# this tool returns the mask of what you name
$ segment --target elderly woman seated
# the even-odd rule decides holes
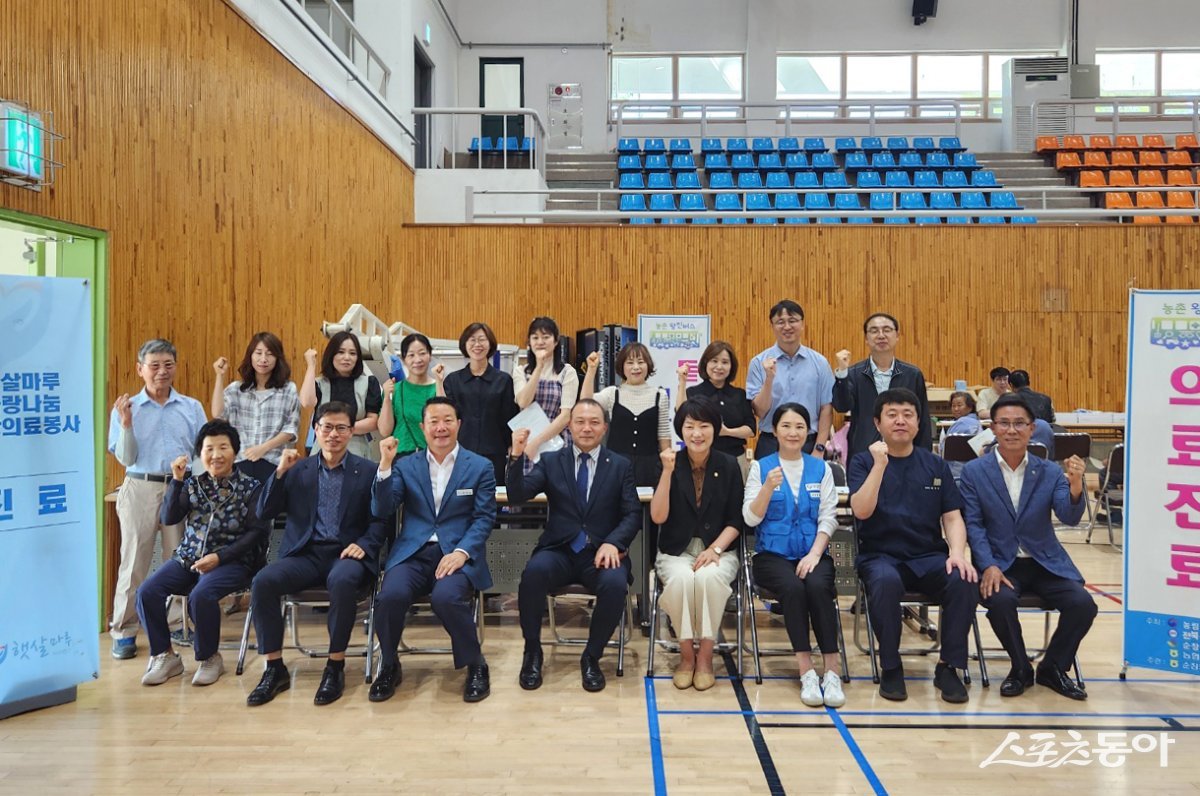
[[[950,427],[944,430],[939,441],[939,455],[945,455],[945,440],[947,436],[956,435],[973,436],[981,432],[981,424],[976,412],[976,400],[971,393],[963,391],[955,391],[950,398],[950,410],[955,422]],[[957,482],[965,463],[961,461],[948,462],[951,470]]]

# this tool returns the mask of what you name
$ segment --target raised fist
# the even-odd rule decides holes
[[[445,367],[443,363],[439,363],[433,367],[433,376],[438,382],[442,382],[445,377]]]
[[[835,354],[836,366],[835,370],[846,370],[850,365],[850,352],[845,349],[839,351]]]
[[[114,404],[114,408],[117,413],[120,424],[126,429],[130,429],[132,425],[131,402],[129,394],[123,394],[116,399]]]
[[[213,364],[214,371],[220,376],[227,376],[229,365],[228,358],[222,356],[217,358],[217,359]]]
[[[383,395],[386,401],[391,401],[393,397],[396,382],[394,378],[390,378],[385,381],[382,387]]]
[[[390,469],[397,453],[398,445],[398,440],[393,436],[389,435],[381,440],[379,444],[380,456],[380,470],[386,470]]]
[[[770,377],[774,377],[776,370],[776,358],[770,357],[764,360],[763,365],[765,373]]]
[[[666,473],[670,473],[674,471],[676,460],[676,451],[673,449],[668,449],[660,452],[660,458],[662,463],[663,471]]]
[[[769,471],[764,482],[764,488],[772,492],[778,488],[783,482],[783,472],[781,467],[776,467]]]
[[[188,456],[184,454],[174,459],[171,464],[172,474],[175,480],[179,481],[183,481],[186,476],[189,462]]]
[[[886,465],[888,462],[888,448],[886,442],[879,440],[870,445],[868,449],[872,456],[875,465]]]
[[[530,430],[527,428],[513,430],[511,450],[511,456],[516,457],[523,455],[530,436]]]
[[[281,476],[293,467],[301,457],[300,451],[294,448],[287,448],[282,451],[280,461],[276,471],[276,477]]]

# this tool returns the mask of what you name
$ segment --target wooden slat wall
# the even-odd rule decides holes
[[[67,164],[53,190],[40,194],[0,185],[0,205],[104,229],[111,233],[109,398],[138,386],[133,370],[137,345],[150,335],[170,336],[181,347],[180,389],[207,402],[215,356],[238,357],[252,332],[267,327],[283,336],[299,380],[304,348],[320,344],[319,325],[360,301],[387,320],[401,319],[433,335],[452,337],[470,320],[488,320],[505,342],[519,342],[532,315],[551,313],[566,331],[607,322],[635,323],[638,312],[712,313],[715,334],[730,340],[745,360],[772,340],[765,311],[778,297],[794,297],[807,308],[807,342],[828,355],[844,346],[862,354],[861,321],[867,311],[888,310],[902,321],[902,357],[920,364],[933,384],[963,378],[980,383],[994,364],[1024,365],[1059,407],[1120,408],[1123,398],[1126,287],[1185,287],[1200,284],[1200,233],[1180,228],[1113,227],[959,228],[667,228],[524,226],[404,227],[412,217],[412,172],[367,130],[317,88],[221,0],[180,0],[110,4],[46,0],[2,5],[0,26],[22,45],[0,50],[0,94],[55,112]]]

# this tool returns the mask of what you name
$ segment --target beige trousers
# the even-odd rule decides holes
[[[147,576],[154,551],[155,538],[161,528],[163,559],[169,558],[182,539],[183,523],[167,526],[159,524],[159,513],[167,484],[126,477],[118,491],[116,507],[121,533],[120,560],[115,588],[110,633],[113,639],[136,637],[139,625],[136,607],[136,591]],[[173,629],[181,626],[181,615],[178,601],[170,610],[169,621]]]
[[[669,616],[679,639],[715,639],[719,630],[727,602],[732,592],[732,582],[737,572],[739,563],[737,553],[732,551],[722,553],[717,564],[703,567],[698,571],[692,571],[696,558],[706,547],[701,539],[693,538],[683,553],[677,556],[661,553],[656,557],[655,570],[661,585],[660,605]]]

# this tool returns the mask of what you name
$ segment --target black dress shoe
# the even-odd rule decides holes
[[[1036,683],[1047,687],[1062,695],[1072,699],[1082,701],[1087,699],[1087,692],[1079,687],[1075,681],[1056,665],[1042,662],[1037,668],[1036,675]]]
[[[1020,670],[1014,667],[1010,671],[1001,686],[1000,693],[1002,697],[1012,697],[1019,696],[1034,685],[1034,671],[1031,665],[1027,664],[1025,668]]]
[[[938,663],[935,668],[934,684],[943,700],[949,703],[959,704],[967,702],[969,698],[967,690],[961,680],[955,667],[944,663]]]
[[[470,703],[480,702],[490,694],[490,683],[489,670],[486,663],[469,665],[465,682],[463,696],[464,701]]]
[[[519,685],[526,690],[535,690],[542,685],[543,652],[540,647],[538,649],[524,653],[521,669],[519,675]]]
[[[382,702],[391,698],[402,680],[402,672],[400,662],[382,665],[369,691],[369,702]]]
[[[901,665],[892,669],[885,670],[881,673],[879,689],[880,696],[891,701],[905,701],[908,697],[904,677],[904,672]]]
[[[589,692],[597,692],[603,690],[606,684],[605,677],[600,667],[599,660],[592,656],[584,654],[581,658],[580,663],[583,689]]]
[[[264,704],[274,699],[276,695],[290,688],[290,674],[286,667],[276,667],[268,664],[258,684],[247,697],[247,706],[256,706]]]
[[[324,670],[321,681],[314,697],[314,704],[319,706],[329,704],[336,701],[342,696],[344,688],[344,668],[335,669],[327,665]]]

